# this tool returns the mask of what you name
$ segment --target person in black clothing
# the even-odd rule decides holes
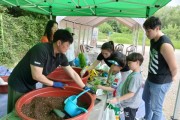
[[[96,61],[90,66],[89,67],[82,70],[81,72],[81,76],[83,76],[86,71],[94,69],[103,59],[105,63],[110,67],[111,67],[112,63],[109,62],[109,60],[114,60],[114,57],[115,59],[118,55],[119,54],[123,54],[118,51],[115,51],[114,49],[114,45],[113,41],[109,41],[109,42],[104,43],[101,48],[101,52],[98,56]],[[122,70],[120,70],[122,78],[122,80],[126,80],[126,79],[130,72],[129,73],[129,68],[127,64],[126,64]],[[111,68],[109,71],[109,75],[112,73]],[[109,80],[109,77],[108,78]]]
[[[67,59],[65,55],[66,51],[68,50],[69,46],[73,41],[73,38],[71,34],[66,30],[60,29],[55,32],[52,43],[39,43],[30,49],[22,59],[17,65],[12,72],[8,80],[8,113],[9,113],[14,109],[17,99],[22,96],[22,95],[35,89],[35,85],[37,82],[41,82],[43,84],[47,86],[51,86],[55,87],[62,88],[66,85],[61,82],[55,82],[51,80],[49,80],[46,76],[54,70],[60,65],[62,66],[62,67],[71,77],[81,88],[85,89],[89,89],[82,81],[78,74],[70,67]]]
[[[143,93],[143,99],[145,102],[145,120],[161,120],[162,116],[162,108],[165,96],[170,87],[172,83],[176,78],[177,70],[177,65],[175,56],[174,52],[174,48],[172,43],[170,39],[161,31],[161,22],[159,18],[153,16],[149,18],[144,22],[143,26],[146,32],[147,37],[150,39],[150,54],[148,74],[147,80],[146,80]]]

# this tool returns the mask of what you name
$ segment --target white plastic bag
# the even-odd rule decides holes
[[[115,114],[114,110],[109,108],[109,105],[108,105],[103,113],[103,115],[102,120],[116,120],[115,115]]]

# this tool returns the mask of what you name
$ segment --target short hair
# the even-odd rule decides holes
[[[141,65],[144,59],[142,55],[142,54],[134,52],[134,53],[129,54],[127,57],[127,61],[134,61],[132,62],[139,61],[140,62],[140,66]]]
[[[73,42],[73,38],[71,33],[68,31],[64,29],[61,29],[57,30],[54,34],[53,39],[53,43],[57,42],[59,40],[62,42],[69,42],[71,44]]]
[[[47,36],[49,42],[52,42],[50,39],[52,35],[52,34],[51,30],[54,25],[55,24],[59,25],[58,24],[57,22],[53,20],[49,20],[46,25],[46,26],[45,30],[44,35]]]
[[[110,42],[106,42],[102,45],[101,50],[106,50],[114,52],[114,42],[112,41],[108,41]]]
[[[155,29],[158,25],[161,30],[161,22],[159,18],[157,17],[152,16],[146,20],[143,25],[144,29],[148,30],[149,29]]]
[[[116,61],[121,67],[125,67],[126,63],[126,55],[125,55],[122,53],[118,51],[113,54],[114,58],[112,60]]]

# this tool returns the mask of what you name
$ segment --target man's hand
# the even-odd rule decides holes
[[[53,87],[57,88],[61,88],[64,89],[64,85],[65,86],[67,85],[61,82],[53,82]]]
[[[96,94],[94,90],[91,88],[87,86],[86,86],[82,89],[87,90],[89,89],[88,93],[89,92],[92,94]]]

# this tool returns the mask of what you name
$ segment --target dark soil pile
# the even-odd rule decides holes
[[[64,111],[64,100],[67,98],[65,97],[36,97],[28,104],[24,104],[22,107],[22,112],[27,116],[34,119],[39,120],[63,120],[63,119],[56,116],[52,111],[54,109],[58,109],[62,111]],[[87,109],[89,107],[86,104],[79,101],[78,100],[78,105]]]

